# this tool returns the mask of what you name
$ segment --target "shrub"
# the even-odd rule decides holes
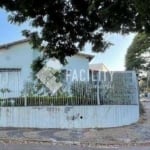
[[[91,103],[91,101],[86,99],[87,98],[79,97],[72,96],[68,97],[62,96],[63,97],[51,96],[38,96],[36,97],[20,97],[16,98],[6,99],[0,101],[0,106],[25,106],[25,102],[26,100],[26,105],[29,106],[48,106],[52,105],[56,106],[65,105],[87,105],[96,104],[96,101],[92,101]]]
[[[141,101],[139,104],[140,115],[143,115],[145,113],[145,109]]]

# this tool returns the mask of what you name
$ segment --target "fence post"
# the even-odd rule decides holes
[[[24,106],[27,106],[27,96],[25,96],[24,99]]]
[[[97,104],[100,105],[100,101],[99,94],[99,85],[97,80]]]

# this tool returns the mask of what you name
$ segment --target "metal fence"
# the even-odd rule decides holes
[[[42,94],[32,92],[32,90],[35,90],[32,84],[29,88],[29,84],[26,89],[26,94],[22,94],[22,93],[16,95],[20,95],[21,96],[14,97],[10,96],[10,94],[7,95],[7,91],[1,99],[0,97],[0,106],[4,106],[2,107],[9,106],[45,106],[52,105],[56,106],[65,105],[134,105],[138,104],[137,93],[137,86],[131,82],[130,82],[128,86],[127,86],[126,82],[122,82],[117,80],[116,81],[114,80],[113,82],[107,81],[83,81],[76,81],[63,87],[56,93],[52,95],[52,94],[45,90]]]

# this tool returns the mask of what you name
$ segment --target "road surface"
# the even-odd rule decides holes
[[[111,149],[107,148],[106,149],[104,148],[100,148],[92,149],[94,148],[81,147],[74,145],[55,145],[39,144],[8,144],[0,143],[0,150],[150,150],[150,146],[148,147],[149,146],[145,147],[138,147],[140,146],[135,147],[131,147],[117,148],[109,148]]]

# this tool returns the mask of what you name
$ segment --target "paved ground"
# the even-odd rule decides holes
[[[109,146],[114,145],[112,146],[118,145],[123,146],[128,145],[130,146],[138,144],[138,145],[142,145],[145,143],[150,143],[150,102],[143,102],[146,112],[144,116],[142,117],[138,123],[128,126],[124,127],[105,129],[71,129],[67,130],[57,129],[28,129],[6,128],[0,128],[0,141],[4,141],[3,142],[8,144],[9,143],[40,143],[44,144],[48,143],[63,144],[68,144],[66,145],[73,144],[80,145],[84,147],[86,146],[90,147]]]
[[[41,144],[0,144],[0,150],[93,150],[95,149],[91,149],[86,147],[81,147],[73,145],[47,145],[43,144],[45,145]],[[105,149],[100,149],[103,150]]]
[[[146,146],[142,147],[143,146],[137,147],[127,147],[121,148],[123,147],[115,148],[92,148],[84,147],[73,145],[51,145],[35,144],[4,144],[0,143],[0,150],[149,150],[150,148],[150,147]]]

